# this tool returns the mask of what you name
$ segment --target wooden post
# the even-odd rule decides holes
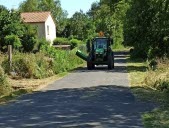
[[[8,58],[10,69],[11,71],[12,63],[12,45],[8,45]]]

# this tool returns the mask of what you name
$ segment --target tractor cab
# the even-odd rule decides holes
[[[107,49],[108,51],[110,44],[109,46],[110,42],[109,39],[105,37],[106,38],[101,37],[103,38],[98,37],[100,38],[96,37],[98,38],[93,39],[92,46],[93,44],[93,52],[94,52],[93,56],[94,54],[93,59],[95,59],[97,61],[105,61],[107,56]]]

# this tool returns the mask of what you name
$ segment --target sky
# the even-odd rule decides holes
[[[80,9],[83,10],[84,13],[88,11],[90,8],[92,3],[100,0],[60,0],[61,3],[61,7],[68,12],[69,15],[67,16],[70,17],[77,11],[80,11]],[[14,9],[18,8],[19,4],[24,1],[26,0],[0,0],[0,5],[3,5],[9,9],[14,8]]]

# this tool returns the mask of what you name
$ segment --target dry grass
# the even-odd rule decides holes
[[[36,91],[40,90],[45,87],[49,85],[50,84],[51,84],[57,80],[61,79],[66,73],[62,73],[62,75],[60,74],[61,75],[57,75],[50,77],[42,79],[20,79],[18,80],[14,79],[10,79],[9,77],[9,81],[13,88],[17,90],[18,89],[22,89]]]
[[[142,116],[143,121],[144,125],[145,128],[169,128],[169,103],[168,96],[169,98],[169,93],[166,93],[166,91],[157,91],[160,89],[157,87],[164,87],[160,85],[166,85],[164,86],[165,88],[167,84],[168,86],[167,82],[169,79],[169,60],[161,61],[160,59],[158,62],[157,69],[153,71],[151,70],[147,70],[147,65],[145,62],[141,61],[135,61],[128,59],[128,73],[129,71],[131,89],[134,95],[138,98],[142,100],[151,101],[155,102],[160,105],[160,107],[155,109],[150,112],[144,113]]]
[[[169,60],[167,59],[163,60],[158,60],[158,62],[156,70],[152,71],[151,69],[147,74],[145,81],[146,84],[155,89],[163,90],[164,89],[169,89]]]

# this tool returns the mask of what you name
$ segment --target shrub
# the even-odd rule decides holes
[[[48,41],[44,38],[40,39],[39,39],[36,47],[38,48],[36,48],[39,52],[41,48],[43,45],[50,45],[50,42]]]
[[[54,45],[71,45],[71,49],[75,48],[76,47],[80,44],[84,44],[83,43],[81,40],[69,38],[71,40],[69,40],[66,38],[61,38],[57,37],[53,42]]]
[[[23,51],[27,52],[31,52],[34,48],[35,44],[37,44],[38,41],[37,36],[37,32],[36,28],[29,25],[25,25],[24,33],[21,39],[22,39],[21,42],[22,42],[23,50]]]
[[[7,45],[11,45],[14,47],[12,48],[19,49],[21,47],[21,43],[20,40],[17,35],[7,35],[5,38],[5,44]]]
[[[36,78],[38,79],[48,77],[53,75],[53,71],[52,73],[51,68],[52,68],[50,63],[51,63],[42,53],[34,54],[17,53],[13,55],[12,68],[13,71],[16,72],[17,76],[25,78]],[[7,58],[2,64],[5,70],[5,72],[9,73],[9,66]]]
[[[54,45],[70,45],[70,41],[66,38],[63,38],[57,37],[53,42]]]
[[[48,77],[58,73],[67,71],[72,70],[72,69],[77,67],[78,65],[83,63],[84,61],[77,57],[74,50],[71,51],[57,50],[53,47],[48,45],[49,44],[43,44],[40,49],[40,52],[36,54],[28,53],[22,53],[16,52],[13,54],[12,67],[12,72],[13,70],[16,74],[18,76],[22,78],[36,78],[38,79]],[[6,57],[5,59],[2,63],[2,65],[6,73],[10,73],[8,60]]]
[[[53,47],[51,47],[47,45],[43,45],[41,48],[41,52],[43,52],[43,53],[51,58],[53,58],[52,69],[55,74],[66,71],[68,71],[78,66],[78,65],[83,63],[83,61],[75,55],[75,51],[72,50],[72,51],[57,50]]]
[[[83,42],[79,40],[75,39],[72,39],[70,40],[71,46],[72,49],[76,47],[80,44],[83,44]]]

